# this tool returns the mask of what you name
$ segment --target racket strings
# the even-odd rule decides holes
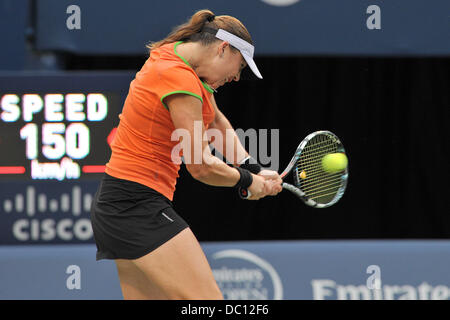
[[[326,154],[338,152],[339,141],[327,135],[318,135],[309,141],[307,145],[302,152],[296,165],[296,169],[298,177],[297,181],[301,182],[299,188],[305,193],[308,198],[313,199],[320,203],[326,203],[331,201],[338,192],[341,186],[341,173],[333,174],[326,173],[323,169],[321,161]],[[303,172],[307,175],[302,177],[299,175]]]
[[[304,185],[302,189],[306,192],[312,192],[320,190],[325,188],[331,185],[339,184],[341,182],[340,180],[341,176],[339,174],[339,176],[332,178],[326,179],[326,178],[319,180],[321,179],[316,179],[316,180]]]
[[[311,197],[321,192],[326,191],[330,189],[330,187],[335,188],[336,190],[340,188],[341,182],[341,174],[335,174],[331,175],[324,172],[315,175],[307,174],[306,178],[301,182],[302,186],[302,190],[309,196]]]
[[[323,156],[331,152],[336,153],[334,152],[338,152],[337,148],[330,149],[330,146],[327,146],[323,147],[314,151],[317,154],[313,155],[310,155],[305,157],[304,162],[310,162],[314,164],[316,163],[315,161],[319,159],[321,160]],[[325,152],[319,152],[323,150]]]
[[[317,143],[311,146],[306,146],[303,152],[305,152],[303,159],[305,160],[312,157],[316,157],[319,156],[321,150],[329,150],[331,145],[334,149],[338,150],[337,149],[336,142],[329,140],[327,141],[323,141],[319,143]]]
[[[310,199],[317,200],[317,202],[323,203],[327,203],[328,202],[336,196],[337,192],[334,190],[331,192],[322,194],[319,196],[310,197]],[[319,200],[316,199],[326,199],[328,200],[322,202]],[[330,197],[331,195],[331,199],[329,200],[326,198],[330,198],[329,195]]]
[[[306,174],[306,172],[308,173],[308,177],[311,177],[316,176],[324,172],[322,168],[312,167],[301,167],[297,166],[298,170],[302,170],[299,172],[301,173],[301,171],[305,171]]]
[[[315,184],[312,184],[306,185],[302,188],[305,192],[308,191],[312,191],[325,185],[331,185],[335,183],[340,183],[341,181],[341,176],[339,175],[333,175],[333,176],[326,180],[322,180]]]
[[[329,185],[328,185],[317,190],[313,190],[308,192],[308,194],[312,199],[323,196],[325,191],[326,192],[331,191],[335,192],[337,187],[339,187],[340,183],[339,181],[339,184]]]

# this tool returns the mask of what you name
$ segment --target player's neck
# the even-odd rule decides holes
[[[200,77],[202,77],[204,72],[208,69],[208,65],[211,60],[211,52],[209,48],[200,44],[196,42],[187,42],[185,43],[181,43],[177,48],[177,53],[183,57],[189,64],[197,74]]]

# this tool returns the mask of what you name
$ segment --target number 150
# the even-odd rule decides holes
[[[84,123],[73,123],[66,127],[64,123],[46,123],[42,125],[42,154],[48,159],[59,159],[66,154],[73,159],[82,159],[88,155],[90,151],[90,136],[89,129]],[[21,139],[26,140],[26,155],[29,160],[36,159],[38,154],[38,126],[33,123],[29,123],[20,130]]]

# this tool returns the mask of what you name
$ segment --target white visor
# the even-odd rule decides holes
[[[219,39],[229,42],[229,44],[238,49],[247,63],[250,68],[257,77],[261,79],[263,78],[256,65],[253,59],[254,51],[254,46],[242,39],[233,34],[222,29],[218,29],[217,33],[214,35]]]

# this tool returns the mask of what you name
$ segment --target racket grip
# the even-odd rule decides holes
[[[249,199],[247,198],[251,197],[251,193],[248,189],[244,189],[240,187],[239,186],[238,191],[239,195],[241,199]]]

